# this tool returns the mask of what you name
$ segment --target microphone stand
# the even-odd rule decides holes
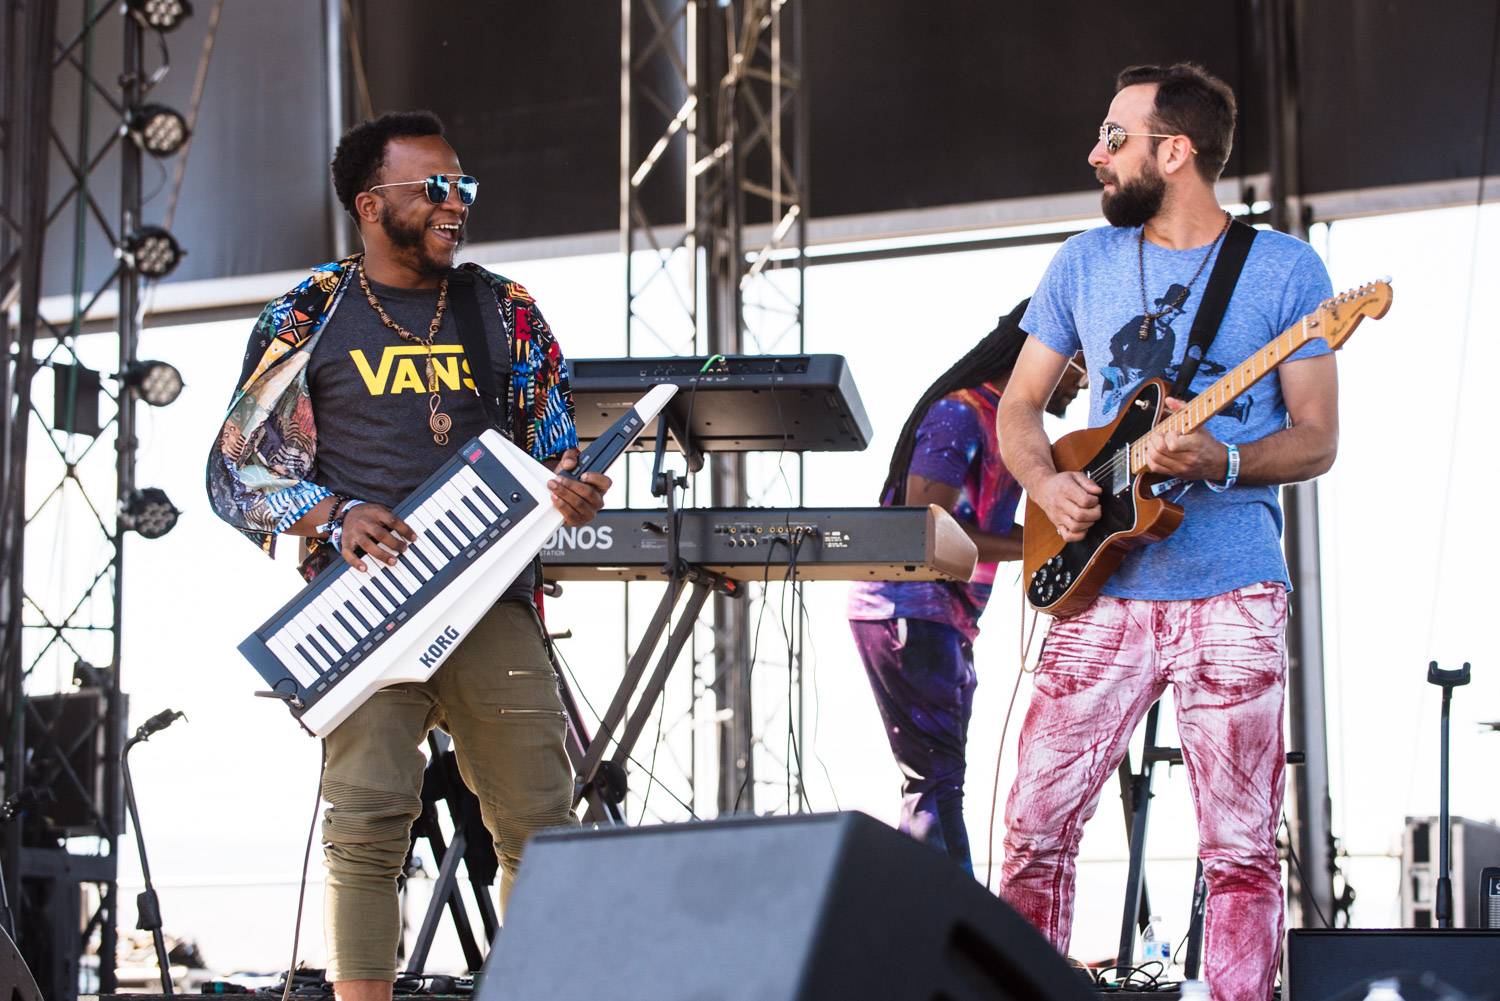
[[[1452,929],[1453,908],[1450,872],[1449,763],[1449,723],[1452,688],[1470,683],[1470,663],[1466,662],[1458,670],[1441,670],[1436,661],[1430,661],[1427,681],[1442,688],[1440,736],[1440,814],[1438,871],[1434,914],[1439,928]]]
[[[174,994],[167,951],[165,947],[159,901],[152,883],[128,759],[129,752],[137,744],[145,741],[153,734],[165,728],[185,714],[171,710],[165,710],[144,722],[126,743],[121,754],[124,789],[131,822],[136,834],[145,889],[137,897],[138,916],[137,929],[151,931],[157,957],[164,996],[170,996]]]

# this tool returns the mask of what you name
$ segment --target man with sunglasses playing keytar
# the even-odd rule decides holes
[[[436,116],[417,112],[389,114],[356,126],[342,137],[331,166],[339,201],[358,224],[365,252],[315,269],[311,278],[266,307],[253,330],[237,392],[208,464],[208,490],[216,512],[270,553],[277,534],[302,536],[306,579],[340,557],[361,571],[374,559],[393,565],[416,533],[391,510],[472,437],[497,426],[534,457],[564,471],[577,464],[577,439],[564,361],[537,304],[521,285],[472,265],[453,266],[478,189],[475,179],[464,174]],[[501,866],[501,899],[508,897],[525,840],[536,830],[572,823],[572,776],[564,745],[565,716],[534,604],[534,567],[513,584],[427,683],[381,689],[325,738],[326,767],[323,780],[328,976],[340,1001],[382,1001],[391,998],[400,923],[397,882],[422,803],[423,739],[434,725],[452,735],[461,774],[478,799]],[[610,479],[592,472],[577,480],[560,477],[550,483],[554,502],[570,526],[588,523],[600,508]],[[474,297],[498,388],[497,399],[483,400],[459,328],[460,295]]]
[[[1193,434],[1152,436],[1147,467],[1178,482],[1168,495],[1186,510],[1181,526],[1165,540],[1133,550],[1084,612],[1052,622],[1036,671],[1032,702],[1020,736],[1018,773],[1008,801],[1001,894],[1065,953],[1069,941],[1077,854],[1083,829],[1142,717],[1169,686],[1173,690],[1178,732],[1196,809],[1206,896],[1204,972],[1215,1001],[1270,1001],[1285,921],[1276,842],[1284,791],[1283,711],[1288,574],[1281,546],[1277,485],[1310,479],[1331,468],[1337,445],[1336,376],[1332,352],[1318,339],[1240,396],[1245,405],[1214,418]],[[1091,393],[1090,426],[1107,425],[1130,388],[1149,377],[1177,378],[1203,292],[1230,225],[1213,189],[1228,159],[1235,121],[1235,96],[1225,84],[1194,64],[1124,69],[1088,161],[1101,185],[1107,225],[1070,238],[1054,257],[1020,324],[1029,335],[998,408],[1003,461],[1067,542],[1078,541],[1101,515],[1100,486],[1081,472],[1057,471],[1040,418],[1043,408],[1075,350],[1084,351],[1092,385],[1118,384],[1122,393]],[[1255,233],[1221,322],[1188,389],[1199,393],[1214,381],[1209,372],[1240,363],[1332,294],[1326,268],[1308,245],[1278,232]],[[1155,339],[1158,351],[1121,350]]]

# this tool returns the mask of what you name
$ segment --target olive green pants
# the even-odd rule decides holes
[[[381,689],[325,738],[327,761],[322,790],[328,805],[322,827],[327,876],[325,906],[329,980],[394,980],[399,927],[398,878],[408,849],[411,825],[419,815],[425,758],[420,746],[435,725],[452,736],[461,776],[477,796],[501,866],[500,906],[507,900],[526,839],[538,830],[576,823],[570,808],[574,781],[565,747],[565,720],[556,680],[535,615],[525,603],[500,602],[485,616],[428,682]]]

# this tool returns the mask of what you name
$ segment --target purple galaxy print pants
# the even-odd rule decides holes
[[[1283,708],[1286,662],[1284,635],[1287,601],[1282,585],[1264,582],[1205,599],[1185,601],[1124,600],[1102,596],[1083,614],[1053,623],[1036,671],[1034,695],[1020,736],[1019,771],[1008,802],[1000,894],[1065,954],[1068,949],[1073,912],[1076,857],[1084,824],[1094,813],[1105,781],[1116,771],[1138,722],[1169,685],[1173,691],[1180,740],[1198,820],[1199,846],[1208,892],[1205,919],[1204,974],[1216,1001],[1269,1001],[1278,967],[1283,924],[1283,900],[1275,835],[1281,814],[1284,788]]]
[[[960,631],[945,624],[921,619],[851,620],[856,645],[865,667],[894,757],[904,776],[901,831],[942,851],[972,873],[969,842],[963,816],[963,791],[966,764],[965,745],[976,682],[970,641]]]

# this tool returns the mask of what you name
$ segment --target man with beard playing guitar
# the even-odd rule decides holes
[[[1020,737],[1019,771],[1007,805],[1001,894],[1065,953],[1071,930],[1076,856],[1082,831],[1141,718],[1169,685],[1196,810],[1207,889],[1205,973],[1216,1001],[1269,1001],[1278,965],[1284,911],[1275,838],[1284,793],[1283,715],[1287,574],[1276,485],[1310,479],[1331,468],[1338,440],[1335,359],[1322,341],[1313,342],[1242,396],[1242,404],[1188,435],[1153,435],[1147,468],[1174,479],[1185,516],[1175,534],[1131,552],[1090,607],[1052,625],[1037,667],[1034,696]],[[1229,156],[1235,117],[1235,99],[1227,85],[1193,64],[1126,68],[1088,160],[1103,186],[1102,207],[1109,224],[1069,239],[1054,257],[1021,323],[1029,336],[998,409],[999,440],[1006,465],[1067,541],[1078,541],[1100,516],[1100,486],[1079,471],[1058,472],[1041,422],[1042,410],[1073,352],[1083,349],[1092,383],[1090,426],[1106,425],[1131,389],[1148,377],[1174,378],[1186,359],[1187,335],[1230,222],[1213,188]],[[1256,234],[1217,333],[1190,388],[1202,391],[1216,372],[1239,363],[1332,294],[1325,267],[1309,246],[1277,232]]]

